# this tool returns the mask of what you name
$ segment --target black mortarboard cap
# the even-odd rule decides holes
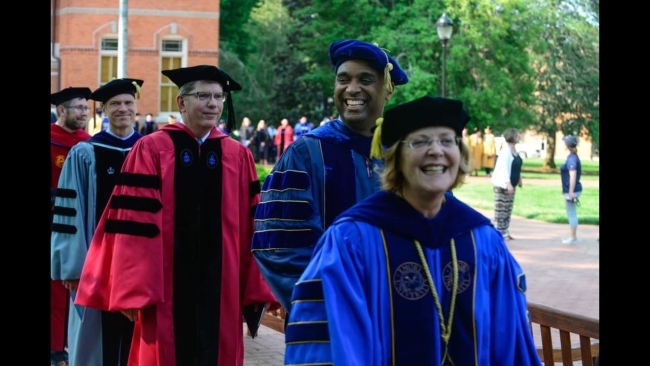
[[[91,92],[90,88],[84,87],[69,87],[58,92],[51,94],[51,104],[57,106],[68,101],[76,98],[80,98],[89,99]]]
[[[330,45],[329,50],[330,61],[334,67],[336,72],[341,64],[350,60],[363,60],[369,63],[371,67],[378,71],[384,78],[389,86],[391,81],[396,85],[406,84],[409,80],[407,75],[401,68],[396,60],[385,51],[381,49],[378,45],[358,40],[348,39],[334,42]]]
[[[125,94],[129,94],[134,96],[139,100],[141,92],[141,87],[145,81],[138,79],[122,78],[120,79],[114,79],[95,90],[90,96],[91,99],[104,103],[116,95]]]
[[[385,112],[383,117],[377,121],[377,127],[374,132],[371,155],[378,158],[381,157],[381,145],[389,147],[403,138],[410,133],[421,128],[441,126],[452,128],[459,137],[462,133],[463,129],[471,118],[465,110],[461,101],[439,97],[424,96],[420,98],[397,106],[390,109]]]
[[[199,65],[195,66],[168,70],[163,70],[162,74],[166,76],[175,84],[180,88],[187,83],[195,81],[215,81],[221,84],[224,92],[230,93],[226,100],[228,115],[227,130],[232,131],[235,127],[235,116],[231,92],[242,90],[242,86],[231,78],[227,73],[215,66],[209,65]]]

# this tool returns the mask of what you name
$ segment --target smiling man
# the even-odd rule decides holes
[[[320,236],[340,213],[378,190],[380,185],[378,170],[383,167],[383,161],[370,158],[372,130],[383,111],[385,103],[392,97],[394,86],[408,83],[408,77],[393,58],[375,44],[354,40],[341,40],[330,44],[329,55],[335,72],[334,101],[340,117],[306,134],[288,147],[276,164],[262,187],[261,201],[256,213],[255,232],[252,245],[253,253],[268,284],[289,315],[291,308],[290,301],[294,285],[307,265],[315,245]]]
[[[228,113],[228,129],[234,128],[234,114],[230,93],[243,88],[216,66],[202,65],[161,72],[179,87],[176,102],[183,121],[165,126],[139,140],[126,158],[120,177],[90,245],[77,292],[76,304],[112,311],[120,311],[136,324],[128,365],[184,366],[243,366],[242,314],[252,314],[258,324],[265,304],[273,309],[280,307],[262,278],[250,252],[253,223],[252,213],[259,200],[260,187],[252,154],[245,146],[219,131],[216,126],[226,106]]]
[[[143,80],[123,78],[113,80],[97,89],[90,95],[90,99],[101,102],[103,113],[107,116],[109,124],[107,129],[96,134],[88,141],[79,143],[72,148],[67,157],[58,184],[54,213],[51,243],[51,275],[53,279],[62,280],[64,285],[71,293],[73,301],[91,239],[113,189],[126,156],[134,144],[142,135],[135,131],[136,102]],[[68,315],[68,349],[70,366],[87,365],[105,365],[126,366],[134,328],[133,323],[119,312],[107,312],[79,306],[71,306]]]

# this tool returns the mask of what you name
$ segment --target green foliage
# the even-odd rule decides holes
[[[521,128],[534,122],[533,115],[526,107],[533,102],[532,93],[534,86],[532,81],[533,71],[531,67],[527,48],[534,36],[527,28],[527,10],[522,1],[501,1],[481,0],[477,1],[459,0],[450,0],[448,4],[448,15],[455,21],[454,35],[450,41],[450,55],[448,59],[448,96],[463,100],[467,105],[472,119],[468,126],[470,130],[474,127],[483,128],[488,125],[497,130],[513,127]]]
[[[254,124],[262,118],[269,124],[279,126],[281,118],[288,118],[292,121],[297,120],[299,112],[289,114],[288,105],[299,110],[300,106],[298,95],[308,86],[295,83],[295,79],[306,73],[305,69],[300,67],[300,63],[286,43],[286,34],[294,22],[289,16],[288,12],[282,5],[282,0],[262,0],[250,12],[247,24],[238,27],[246,33],[256,35],[250,42],[256,51],[255,56],[246,61],[240,58],[235,51],[224,47],[220,54],[220,66],[243,85],[243,90],[233,95],[233,101],[237,115],[238,125],[244,116],[249,117]]]
[[[468,128],[491,126],[495,132],[512,126],[524,131],[529,127],[547,137],[549,151],[555,151],[555,131],[588,135],[597,150],[599,143],[598,0],[263,0],[222,0],[221,16],[221,36],[220,65],[245,87],[233,97],[238,121],[246,114],[254,123],[261,118],[276,125],[282,117],[294,123],[303,114],[316,124],[324,116],[337,114],[332,100],[334,81],[333,69],[328,56],[328,45],[337,39],[354,38],[376,43],[394,56],[409,76],[410,82],[397,88],[386,108],[427,94],[439,96],[442,82],[443,50],[434,24],[444,11],[454,21],[454,32],[448,44],[446,63],[446,95],[463,100],[472,117]],[[552,156],[546,157],[545,168],[557,168]],[[557,120],[565,120],[558,127]]]
[[[256,169],[258,177],[259,180],[262,185],[266,178],[270,173],[271,171],[271,168],[265,167],[261,165],[257,164],[256,165]]]
[[[227,48],[233,51],[241,60],[246,61],[250,53],[254,52],[255,50],[251,41],[251,34],[242,29],[242,24],[246,24],[249,20],[251,11],[259,0],[220,0],[220,17],[219,32],[221,47]]]

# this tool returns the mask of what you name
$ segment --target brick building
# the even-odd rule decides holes
[[[143,79],[142,97],[138,102],[138,110],[143,116],[151,112],[159,123],[165,121],[170,114],[179,115],[175,100],[177,87],[161,74],[161,70],[203,64],[218,65],[220,0],[197,0],[187,1],[165,0],[129,0],[127,10],[126,65],[124,77]],[[86,86],[93,90],[118,76],[118,56],[120,9],[121,0],[51,0],[51,91],[55,92],[70,86]]]

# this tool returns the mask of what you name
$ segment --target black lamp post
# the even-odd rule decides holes
[[[443,57],[442,80],[442,97],[446,97],[445,93],[446,75],[446,61],[447,45],[448,41],[451,37],[453,30],[453,23],[449,17],[448,18],[445,12],[436,23],[437,28],[438,36],[442,44],[443,50]]]

